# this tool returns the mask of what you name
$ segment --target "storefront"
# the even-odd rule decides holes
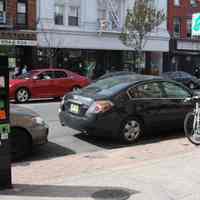
[[[4,31],[0,32],[0,55],[3,56],[7,56],[10,70],[12,72],[14,71],[16,67],[22,68],[25,64],[26,65],[31,69],[34,64],[34,52],[37,46],[36,35],[35,33],[31,33],[20,31],[21,32],[7,31]]]
[[[185,71],[191,74],[196,75],[195,73],[195,69],[198,67],[200,67],[200,43],[199,41],[191,40],[171,40],[170,43],[171,48],[169,49],[171,50],[168,56],[168,66],[167,64],[164,68],[164,71],[176,71],[178,70]]]
[[[163,53],[168,52],[169,48],[169,42],[168,37],[158,37],[152,36],[147,42],[144,51],[145,62],[144,66],[141,70],[136,69],[136,54],[133,48],[125,46],[119,38],[119,34],[105,33],[98,35],[98,33],[92,33],[84,34],[80,32],[74,33],[74,34],[66,32],[43,32],[45,31],[37,33],[39,47],[36,53],[35,58],[37,58],[37,66],[41,68],[50,67],[60,67],[68,69],[94,78],[103,74],[108,71],[117,70],[124,70],[139,71],[143,73],[154,74],[158,74],[162,72],[163,62]]]

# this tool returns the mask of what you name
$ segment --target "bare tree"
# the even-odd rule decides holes
[[[46,53],[48,65],[50,67],[54,66],[56,56],[58,55],[62,43],[61,39],[59,40],[55,40],[54,33],[55,33],[54,29],[54,25],[52,23],[52,25],[47,27],[45,26],[45,22],[42,21],[45,19],[41,18],[41,14],[42,10],[41,3],[43,0],[38,0],[39,9],[38,10],[38,17],[36,23],[37,26],[39,31],[40,35],[42,35],[46,44]]]
[[[53,38],[53,33],[49,32],[50,33],[46,33],[44,30],[43,32],[46,43],[48,46],[46,50],[47,50],[47,54],[48,62],[49,67],[53,67],[55,62],[55,59],[58,54],[60,48],[59,48],[62,42],[61,41],[60,39],[55,45],[55,38]],[[54,45],[58,46],[55,49]]]
[[[165,20],[165,15],[163,9],[159,10],[155,4],[155,0],[135,0],[133,4],[133,7],[128,10],[125,22],[122,33],[121,32],[120,38],[126,46],[128,46],[134,48],[136,52],[137,56],[136,63],[135,63],[138,70],[142,68],[144,64],[144,57],[143,50],[148,39],[148,34],[155,30]]]
[[[40,33],[43,37],[46,44],[46,50],[47,62],[49,63],[47,63],[49,67],[53,67],[55,63],[55,59],[59,52],[61,44],[62,44],[62,42],[59,38],[59,40],[55,40],[58,39],[54,37],[54,29],[45,29],[43,23],[44,22],[40,22],[40,27],[39,29]]]

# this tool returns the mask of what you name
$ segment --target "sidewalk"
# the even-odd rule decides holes
[[[123,199],[137,200],[200,200],[200,194],[199,190],[200,182],[200,159],[199,148],[194,146],[187,142],[185,138],[169,141],[163,141],[159,143],[124,148],[93,153],[89,154],[75,155],[43,161],[37,161],[35,162],[18,164],[13,166],[13,178],[14,188],[11,190],[0,191],[0,200],[28,200],[43,199],[48,200],[52,199],[59,200],[101,200],[105,199],[110,200],[125,200]]]

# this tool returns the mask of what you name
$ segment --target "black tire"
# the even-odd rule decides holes
[[[184,121],[184,129],[185,135],[191,143],[192,143],[196,145],[200,145],[200,134],[196,134],[194,131],[193,126],[194,116],[194,112],[191,112],[187,114]]]
[[[82,88],[79,86],[73,86],[72,91],[76,91],[80,89]]]
[[[28,101],[30,97],[30,93],[28,89],[23,87],[24,88],[20,88],[16,91],[15,95],[15,99],[17,103],[24,103],[28,102]]]
[[[122,124],[120,130],[119,136],[121,141],[128,144],[132,144],[136,142],[141,135],[143,134],[144,130],[144,125],[142,121],[137,118],[133,117],[126,119]]]
[[[61,99],[61,97],[54,97],[55,102],[56,101],[60,101]]]
[[[11,148],[11,156],[12,160],[17,160],[22,158],[30,154],[32,147],[32,143],[31,138],[27,132],[23,129],[19,128],[11,128],[10,140]]]

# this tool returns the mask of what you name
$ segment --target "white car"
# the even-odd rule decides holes
[[[11,131],[10,135],[11,147],[11,155],[13,160],[15,160],[29,154],[34,146],[41,145],[47,143],[48,139],[47,140],[48,136],[49,128],[46,122],[35,112],[30,109],[20,106],[14,105],[16,104],[10,104],[10,119]]]

